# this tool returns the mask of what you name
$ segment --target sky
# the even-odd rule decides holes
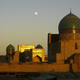
[[[49,32],[54,33],[52,34],[57,34],[58,32],[58,25],[61,19],[66,15],[70,13],[70,9],[72,10],[72,14],[73,13],[79,17],[80,17],[80,0],[0,0],[0,54],[2,55],[6,53],[5,50],[6,52],[6,47],[10,44],[12,44],[16,49],[17,51],[17,45],[21,44],[26,45],[33,45],[37,46],[35,45],[40,44],[45,48],[45,53],[47,53],[47,37]],[[36,16],[35,17],[34,12],[38,11],[38,15]]]

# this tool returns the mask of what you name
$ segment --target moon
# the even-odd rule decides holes
[[[38,16],[38,12],[36,10],[34,13],[35,16]]]

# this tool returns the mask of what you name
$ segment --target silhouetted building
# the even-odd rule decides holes
[[[61,51],[60,44],[60,35],[58,34],[53,34],[49,33],[48,36],[48,61],[49,63],[56,62],[56,53],[59,53]]]

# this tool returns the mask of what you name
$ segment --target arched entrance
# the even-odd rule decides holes
[[[73,72],[79,72],[80,70],[80,53],[76,53],[74,54],[68,58],[67,59],[66,61],[65,59],[65,63],[71,64],[70,65],[70,71]]]
[[[38,56],[36,56],[33,58],[33,62],[40,63],[42,62],[42,58],[41,57],[37,55]]]

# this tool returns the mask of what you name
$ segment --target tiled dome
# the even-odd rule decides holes
[[[59,27],[59,32],[61,32],[65,30],[66,31],[70,29],[74,29],[73,28],[75,25],[75,29],[80,29],[80,19],[75,15],[71,13],[70,13],[67,15],[60,21],[59,25],[58,29]]]

